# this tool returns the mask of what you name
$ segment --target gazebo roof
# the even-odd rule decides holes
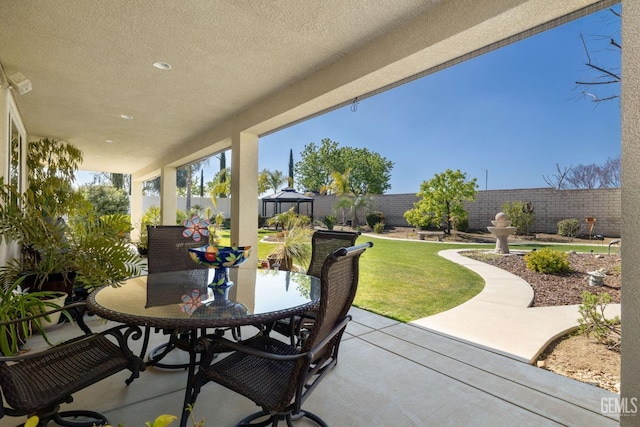
[[[313,201],[313,197],[307,196],[301,193],[296,192],[292,187],[286,187],[288,188],[283,188],[280,192],[270,195],[263,197],[263,201],[295,202]]]

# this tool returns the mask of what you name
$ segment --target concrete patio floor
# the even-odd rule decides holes
[[[339,363],[306,402],[305,408],[318,414],[331,426],[541,426],[564,425],[593,427],[618,425],[618,416],[601,413],[602,402],[617,398],[617,394],[534,367],[511,355],[459,339],[412,324],[404,324],[353,307],[352,314],[354,319],[349,325],[341,347]],[[126,372],[113,376],[75,395],[75,400],[69,407],[98,410],[106,414],[114,425],[121,423],[126,427],[143,426],[160,414],[180,414],[186,378],[185,371],[162,370],[150,368],[129,386],[125,386]],[[258,409],[251,401],[214,384],[208,384],[203,390],[194,409],[195,419],[205,418],[207,426],[229,426]],[[62,339],[76,328],[68,326],[51,332],[52,339]],[[95,330],[108,327],[109,323],[91,316],[87,323]],[[14,426],[22,420],[6,417],[0,420],[0,426]],[[159,333],[152,338],[155,343],[163,343],[167,337]],[[312,425],[300,420],[296,426]]]

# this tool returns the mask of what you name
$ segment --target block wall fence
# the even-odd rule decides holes
[[[534,189],[495,190],[477,191],[475,202],[466,203],[465,208],[469,214],[469,229],[474,230],[485,230],[505,203],[518,201],[532,203],[535,213],[535,220],[530,232],[547,233],[557,233],[557,222],[574,217],[586,226],[586,217],[596,217],[594,233],[612,237],[619,237],[621,228],[621,189],[563,190],[556,190],[549,188]],[[390,226],[409,226],[402,215],[419,199],[414,194],[376,195],[370,203],[371,210],[381,211],[385,214],[386,224]],[[314,216],[319,219],[326,215],[334,214],[335,196],[316,196],[314,203]],[[364,224],[364,213],[360,217]]]
[[[556,190],[549,188],[534,189],[488,190],[477,192],[475,202],[466,203],[465,208],[469,213],[469,229],[474,230],[486,230],[497,213],[501,211],[501,206],[508,202],[518,201],[532,203],[535,213],[535,221],[530,232],[547,233],[557,233],[557,222],[574,217],[586,226],[586,217],[596,217],[594,234],[600,234],[610,237],[619,237],[621,228],[621,189],[563,190]],[[388,226],[406,227],[409,225],[402,215],[419,199],[412,193],[374,196],[370,204],[370,209],[383,212]],[[314,217],[319,220],[324,216],[336,214],[333,208],[336,202],[336,196],[314,196]],[[222,212],[226,217],[230,217],[230,199],[218,199],[218,206],[214,208],[209,198],[192,198],[192,206],[211,207],[213,212]],[[144,197],[143,208],[145,210],[154,205],[159,206],[159,197]],[[185,198],[178,198],[178,209],[184,210],[186,205]],[[359,217],[364,224],[364,211]],[[259,203],[259,215],[263,204]],[[286,211],[286,205],[281,208]]]

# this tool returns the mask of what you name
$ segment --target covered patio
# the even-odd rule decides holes
[[[575,426],[617,426],[619,415],[602,413],[617,398],[617,394],[534,367],[508,355],[410,324],[405,324],[352,307],[351,313],[354,319],[349,325],[341,346],[339,363],[305,403],[305,407],[319,415],[331,426],[456,426],[533,427],[566,425]],[[84,392],[78,393],[70,407],[98,410],[108,416],[112,423],[139,426],[161,414],[180,414],[187,373],[181,370],[164,370],[149,368],[127,388],[124,384],[127,374],[122,373],[92,386]],[[257,409],[252,402],[215,384],[204,386],[193,413],[196,421],[205,418],[206,426],[229,426]],[[94,318],[88,324],[95,329],[109,326]],[[159,345],[167,337],[158,333],[154,338]],[[302,420],[296,426],[314,425]]]
[[[160,176],[162,224],[175,224],[177,168],[231,149],[231,244],[258,245],[258,150],[260,137],[309,118],[373,95],[618,3],[611,0],[441,0],[268,2],[212,2],[196,0],[187,7],[175,1],[134,2],[126,1],[25,1],[3,3],[0,30],[0,157],[2,176],[8,175],[10,141],[18,136],[24,141],[45,137],[68,140],[84,152],[83,170],[132,174],[131,214],[134,221],[142,217],[142,182]],[[508,357],[426,330],[358,311],[336,371],[308,402],[333,425],[618,425],[618,419],[601,415],[601,399],[612,395],[515,361]],[[628,403],[640,397],[640,340],[634,331],[640,328],[640,215],[640,83],[640,1],[624,0],[622,23],[622,234],[624,238],[622,318],[625,326],[622,349],[622,399]],[[180,406],[181,373],[162,373],[156,387],[148,381],[136,381],[125,393],[117,376],[76,397],[76,406],[95,406],[127,425],[141,425],[152,416]],[[211,386],[199,400],[210,406],[195,415],[212,417],[209,425],[225,425],[253,409],[250,404]],[[29,80],[33,89],[24,91],[9,79],[19,72]],[[621,417],[622,426],[640,425],[640,415]],[[4,261],[13,254],[2,247],[0,257]],[[21,180],[26,180],[23,143]]]

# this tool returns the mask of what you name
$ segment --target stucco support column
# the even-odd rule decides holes
[[[161,218],[161,225],[176,225],[177,196],[176,195],[177,188],[176,181],[177,172],[175,167],[165,166],[161,170],[161,178],[160,176],[161,184],[160,198]]]
[[[621,406],[626,403],[628,411],[635,409],[636,413],[628,413],[621,417],[620,426],[640,426],[640,370],[637,365],[640,360],[640,339],[638,333],[640,329],[640,264],[638,260],[640,253],[640,175],[639,171],[640,159],[640,31],[640,3],[636,0],[623,0],[622,5],[622,63],[621,108],[622,168],[621,172],[622,230],[622,312]]]
[[[243,266],[250,266],[254,267],[257,262],[258,224],[258,135],[244,133],[232,135],[231,154],[232,171],[231,184],[231,246],[252,246],[253,250],[250,259]]]
[[[143,181],[133,179],[132,177],[131,182],[130,213],[133,230],[131,232],[131,240],[137,243],[140,239],[141,227],[143,212]]]

